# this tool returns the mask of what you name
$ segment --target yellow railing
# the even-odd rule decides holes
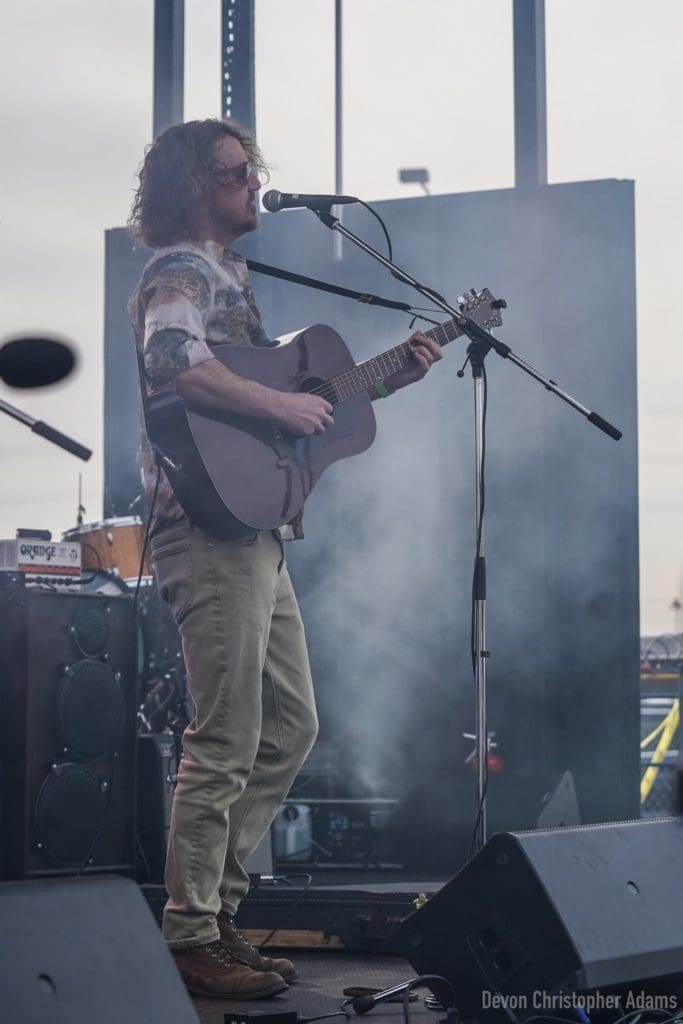
[[[641,780],[641,805],[645,803],[653,787],[659,771],[659,767],[663,761],[678,728],[680,715],[679,700],[675,699],[667,715],[648,736],[641,741],[641,750],[645,750],[659,736],[659,740],[653,754],[652,759]]]

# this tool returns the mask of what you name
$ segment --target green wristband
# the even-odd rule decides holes
[[[378,397],[383,398],[389,397],[393,393],[389,390],[388,390],[383,381],[375,383],[375,387]]]

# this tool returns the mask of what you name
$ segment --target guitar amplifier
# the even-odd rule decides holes
[[[81,544],[76,542],[55,542],[37,537],[31,536],[8,540],[0,540],[0,573],[6,583],[34,586],[46,583],[53,587],[68,586],[72,589],[80,584],[81,568]]]
[[[3,819],[0,834],[0,874],[4,878],[134,869],[135,803],[136,645],[132,617],[132,598],[15,587],[0,588],[0,807]]]

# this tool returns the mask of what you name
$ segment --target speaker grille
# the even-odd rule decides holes
[[[91,769],[81,765],[67,763],[55,766],[40,787],[35,808],[35,828],[36,838],[43,857],[52,864],[65,867],[75,867],[83,862],[102,823],[105,805],[105,795],[97,778]]]
[[[122,690],[111,668],[103,662],[91,660],[83,660],[66,669],[58,688],[55,707],[57,728],[63,745],[80,761],[90,761],[109,754],[115,746],[123,704]]]
[[[136,677],[132,639],[132,598],[125,593],[118,596],[9,587],[0,592],[0,878],[13,879],[78,871],[132,870],[134,866]]]
[[[79,608],[74,617],[71,630],[75,645],[79,653],[86,657],[98,657],[104,652],[109,633],[108,610],[107,605],[101,602],[93,602]]]

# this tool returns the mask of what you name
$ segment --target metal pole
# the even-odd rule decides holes
[[[487,821],[486,796],[488,773],[488,739],[486,681],[486,659],[488,655],[486,648],[486,575],[483,532],[484,526],[482,517],[483,479],[484,408],[483,399],[483,359],[479,345],[473,344],[468,347],[473,376],[474,395],[475,453],[475,543],[476,547],[473,594],[474,608],[474,678],[475,700],[475,777],[477,808],[477,817],[473,841],[473,853],[477,853],[485,845],[487,837]]]
[[[154,9],[154,72],[153,95],[153,135],[154,139],[171,125],[182,123],[184,115],[184,0],[155,0]]]
[[[335,190],[335,195],[343,195],[343,94],[342,71],[342,0],[335,0]],[[339,261],[343,260],[342,236],[334,232],[334,259]]]
[[[547,134],[545,36],[545,0],[513,0],[514,78],[515,157],[515,187],[533,187],[547,184]]]
[[[256,130],[255,117],[255,17],[254,0],[222,0],[221,8],[222,62],[221,93],[221,106],[222,116],[234,119],[254,135]]]
[[[341,195],[343,187],[342,136],[342,120],[343,108],[342,85],[342,0],[335,0],[335,195]]]

